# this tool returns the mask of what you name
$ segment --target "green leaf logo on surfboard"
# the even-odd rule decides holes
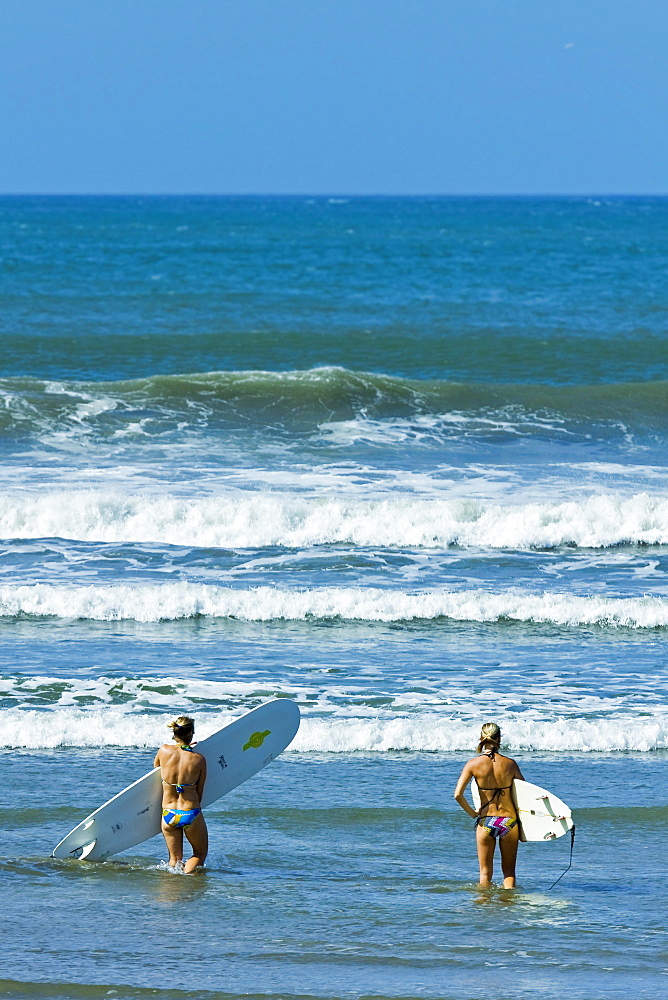
[[[256,749],[261,747],[266,737],[269,736],[271,731],[267,730],[263,732],[254,732],[249,738],[248,742],[243,747],[243,752],[251,748]]]

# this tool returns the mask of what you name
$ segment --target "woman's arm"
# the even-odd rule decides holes
[[[463,810],[472,818],[477,818],[478,814],[471,806],[465,797],[464,793],[473,775],[470,767],[470,763],[467,763],[461,773],[454,792],[454,798]]]
[[[160,748],[157,752],[154,761],[154,765],[153,763],[154,768],[157,767],[161,766],[161,762],[160,757],[162,748]]]

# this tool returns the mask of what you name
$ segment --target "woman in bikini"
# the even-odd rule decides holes
[[[204,864],[208,849],[208,832],[200,806],[206,775],[206,759],[191,747],[194,734],[194,719],[183,715],[167,726],[173,731],[173,745],[162,745],[155,756],[154,767],[160,767],[163,784],[162,817],[162,831],[169,853],[169,865],[180,869],[183,864],[183,837],[184,831],[194,853],[183,868],[184,873],[189,873]]]
[[[516,760],[500,754],[501,732],[496,723],[486,723],[482,728],[476,756],[465,764],[455,789],[454,797],[457,802],[476,822],[476,839],[480,873],[480,885],[488,884],[492,881],[494,850],[498,839],[505,888],[514,888],[516,859],[519,839],[519,829],[516,809],[511,794],[513,779],[524,779]],[[479,811],[475,812],[465,797],[464,792],[472,779],[476,781],[480,795],[481,805]]]

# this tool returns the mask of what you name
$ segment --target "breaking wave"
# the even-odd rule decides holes
[[[413,379],[335,367],[324,367],[293,371],[226,371],[154,376],[113,382],[51,381],[25,377],[0,379],[0,436],[51,435],[100,436],[107,439],[127,438],[151,440],[175,431],[233,428],[309,432],[359,418],[369,422],[395,420],[413,423],[418,437],[426,430],[446,438],[461,432],[538,434],[562,441],[573,435],[613,436],[630,433],[661,432],[668,424],[668,383],[662,382],[559,386],[554,385],[479,383]]]
[[[474,725],[442,715],[425,713],[417,716],[388,719],[332,718],[322,719],[305,717],[288,751],[345,753],[405,751],[424,752],[472,751],[478,733]],[[63,747],[154,747],[164,741],[168,715],[127,714],[108,708],[89,711],[72,707],[48,712],[17,709],[0,709],[4,746],[37,749]],[[646,719],[569,719],[567,726],[561,719],[524,721],[514,718],[508,729],[512,736],[507,745],[510,750],[607,752],[618,751],[648,751],[668,748],[668,715]],[[206,735],[233,720],[227,713],[209,717],[201,727],[201,735]]]
[[[342,496],[314,497],[292,493],[240,491],[219,496],[186,498],[172,495],[139,495],[81,490],[60,490],[28,494],[0,494],[0,537],[7,539],[50,538],[105,542],[139,542],[210,548],[306,547],[329,544],[386,547],[479,547],[497,549],[522,549],[567,546],[597,548],[629,544],[668,545],[668,499],[641,493],[628,497],[612,494],[596,494],[580,500],[502,505],[475,500],[423,498],[406,494],[371,500]]]
[[[254,621],[328,619],[377,622],[449,619],[458,621],[487,622],[510,621],[544,623],[563,626],[607,626],[637,629],[664,628],[668,625],[668,600],[656,597],[614,598],[556,593],[534,594],[516,591],[497,593],[474,590],[449,591],[435,590],[419,593],[373,588],[318,588],[296,591],[263,586],[247,589],[183,582],[158,585],[125,585],[91,586],[32,584],[0,586],[0,617],[30,616],[109,621],[130,620],[141,622],[186,619],[198,616]]]

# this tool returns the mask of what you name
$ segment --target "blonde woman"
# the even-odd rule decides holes
[[[498,840],[505,888],[514,888],[516,883],[515,869],[519,837],[519,829],[516,809],[511,795],[513,779],[524,779],[516,761],[500,753],[501,729],[494,723],[485,723],[482,727],[476,756],[466,763],[455,788],[454,797],[463,810],[476,821],[476,841],[480,872],[480,885],[491,884],[495,846]],[[479,811],[475,812],[463,794],[473,778],[477,783],[481,804]]]
[[[192,848],[193,854],[183,868],[184,873],[189,874],[204,863],[208,850],[208,832],[200,805],[206,778],[206,759],[191,747],[194,735],[194,720],[187,716],[182,716],[167,725],[173,732],[173,743],[163,745],[156,754],[154,766],[160,767],[163,786],[162,815],[162,831],[169,853],[169,865],[180,869],[183,865],[183,837],[184,833]]]

